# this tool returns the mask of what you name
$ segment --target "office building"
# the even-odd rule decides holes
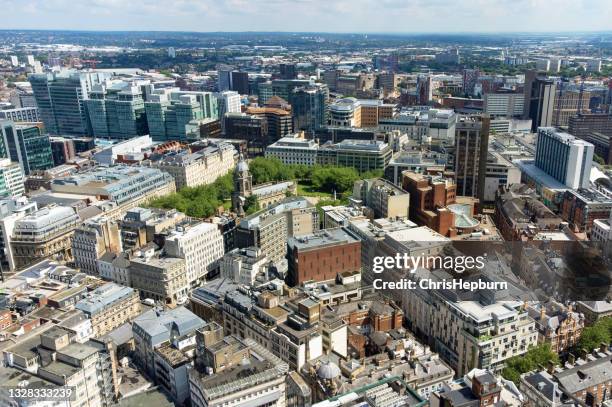
[[[289,368],[288,364],[280,359],[263,346],[250,339],[240,340],[233,335],[213,344],[205,345],[204,351],[210,354],[224,356],[226,360],[222,367],[209,366],[209,361],[201,370],[191,369],[189,375],[190,401],[194,407],[219,407],[225,405],[237,405],[241,403],[253,407],[282,407],[286,405],[287,392],[285,383]],[[206,367],[213,374],[206,374]]]
[[[120,218],[128,210],[156,197],[166,195],[176,191],[174,179],[168,174],[158,169],[153,168],[122,166],[113,166],[115,167],[93,169],[87,172],[55,179],[51,183],[51,191],[66,194],[87,195],[112,202],[116,205],[106,211],[106,216],[113,219]]]
[[[329,105],[329,114],[328,125],[332,127],[361,127],[361,108],[360,101],[354,98],[343,98],[345,99],[340,99]]]
[[[538,132],[535,161],[535,166],[558,181],[573,189],[582,188],[588,188],[590,180],[590,174],[593,160],[594,148],[592,144],[579,139],[567,133],[561,132],[551,127],[540,127]]]
[[[373,210],[375,218],[388,218],[399,219],[403,218],[407,219],[409,215],[410,195],[401,188],[382,178],[376,179],[366,179],[356,181],[353,190],[353,198],[361,201],[362,204]]]
[[[110,80],[102,83],[93,85],[85,104],[92,131],[91,135],[97,138],[114,139],[129,139],[149,133],[146,119],[143,92],[143,88],[149,81],[135,81],[131,82],[120,80]]]
[[[267,125],[266,127],[267,131],[267,139],[269,144],[293,132],[293,120],[290,111],[281,108],[269,107],[248,107],[245,113],[252,116],[262,117],[266,119]]]
[[[20,196],[25,193],[24,178],[21,167],[16,163],[7,158],[0,158],[0,197],[9,197]]]
[[[89,97],[89,93],[95,85],[100,83],[111,76],[108,72],[81,72],[67,70],[48,74],[33,74],[28,77],[39,110],[39,114],[44,124],[46,131],[55,135],[82,136],[91,134],[85,102]]]
[[[18,107],[20,108],[0,109],[0,119],[8,120],[19,123],[20,122],[26,122],[31,123],[40,121],[39,115],[37,107]]]
[[[71,247],[71,240],[75,229],[81,221],[74,208],[58,206],[49,206],[27,215],[15,221],[11,244],[16,269],[23,268],[43,259],[50,258],[58,260],[68,261],[72,260]]]
[[[266,147],[265,154],[266,157],[273,157],[277,158],[285,164],[292,165],[303,165],[312,166],[317,163],[317,155],[319,147],[315,140],[308,140],[303,137],[303,134],[295,134],[280,139]]]
[[[484,190],[483,195],[483,202],[489,203],[495,201],[496,193],[501,186],[521,183],[521,170],[510,161],[497,152],[489,152],[487,155],[487,159]]]
[[[318,228],[318,213],[315,207],[302,197],[286,198],[275,204],[269,206],[262,210],[244,218],[240,222],[235,232],[235,245],[239,248],[259,247],[265,256],[277,265],[284,262],[287,249],[286,243],[288,238],[292,236],[300,236],[314,233]]]
[[[536,70],[542,72],[546,72],[550,71],[550,60],[548,59],[539,59],[535,61],[535,66]]]
[[[50,140],[53,159],[54,165],[57,166],[64,164],[72,160],[76,157],[75,152],[75,147],[73,142],[71,139],[55,137],[51,137]]]
[[[500,91],[493,92],[488,92],[483,95],[484,112],[494,118],[499,117],[509,118],[522,116],[523,114],[525,96],[523,93],[512,91]]]
[[[329,90],[326,85],[318,84],[314,84],[308,86],[295,88],[290,95],[290,102],[292,107],[293,125],[295,131],[304,131],[309,134],[313,134],[315,129],[323,127],[327,125],[327,106],[329,95]]]
[[[427,75],[420,75],[417,77],[416,90],[416,100],[418,105],[428,105],[433,97],[433,87],[432,78]]]
[[[370,140],[368,141],[347,139],[335,144],[330,142],[320,145],[319,151],[317,157],[318,164],[325,165],[353,167],[360,172],[364,172],[379,169],[384,170],[391,159],[392,155],[392,150],[389,144],[382,141]]]
[[[451,48],[439,54],[436,54],[435,59],[436,63],[447,64],[460,64],[460,54],[458,48]]]
[[[248,73],[244,72],[227,70],[218,70],[218,83],[217,87],[219,92],[230,91],[234,91],[242,95],[249,95],[249,86]]]
[[[220,262],[220,274],[221,278],[228,278],[239,284],[251,286],[255,285],[256,281],[268,281],[268,267],[269,261],[266,256],[262,253],[261,249],[255,248],[248,248],[244,249],[234,249],[224,255]]]
[[[479,69],[463,69],[463,78],[462,82],[463,86],[463,94],[469,96],[473,96],[475,91],[476,84],[480,75]]]
[[[400,76],[394,73],[390,72],[383,72],[379,73],[377,77],[378,87],[387,93],[391,93],[395,91],[400,81]]]
[[[232,171],[235,165],[237,156],[235,148],[229,143],[221,142],[216,144],[211,143],[206,147],[196,152],[190,152],[186,150],[166,154],[158,160],[152,161],[152,166],[170,174],[174,178],[177,190],[186,187],[193,187],[201,185],[211,184],[218,178]]]
[[[406,171],[402,173],[402,188],[409,194],[410,202],[410,218],[419,225],[426,226],[443,235],[448,236],[454,233],[455,227],[455,217],[453,212],[447,208],[456,203],[457,193],[455,182],[453,178],[443,175],[431,175],[415,173],[415,172]]]
[[[247,72],[233,71],[231,74],[231,83],[230,90],[234,91],[242,95],[249,95],[249,80]]]
[[[111,281],[124,286],[132,286],[131,282],[128,255],[128,253],[124,252],[117,253],[107,252],[100,257],[97,261],[97,269],[98,267],[100,277],[106,281]]]
[[[218,112],[217,99],[211,92],[201,92],[181,91],[176,88],[170,88],[168,89],[158,89],[149,94],[144,105],[145,109],[149,134],[155,141],[178,140],[186,140],[187,136],[187,127],[192,121],[207,118],[216,119]]]
[[[75,340],[75,334],[67,328],[55,325],[42,331],[36,336],[26,336],[4,351],[4,357],[8,362],[3,380],[4,385],[16,388],[27,383],[30,389],[37,388],[68,388],[72,389],[69,403],[64,401],[64,405],[72,406],[95,407],[113,405],[118,395],[117,359],[112,345],[97,339],[92,339],[81,342]]]
[[[301,87],[307,86],[311,84],[310,80],[293,79],[289,80],[280,79],[276,79],[271,81],[259,83],[258,86],[258,104],[262,106],[267,104],[269,99],[274,96],[278,96],[283,99],[291,102],[290,97],[294,89]]]
[[[559,85],[555,97],[555,102],[553,110],[553,119],[552,126],[557,127],[567,127],[571,118],[577,115],[587,114],[591,113],[589,108],[591,97],[591,92],[577,89],[562,89]]]
[[[36,101],[32,89],[30,82],[14,82],[15,89],[11,92],[9,96],[9,102],[16,108],[37,108]]]
[[[96,276],[100,275],[98,260],[106,253],[118,253],[122,251],[120,232],[118,224],[107,219],[98,217],[89,219],[79,226],[75,231],[72,242],[72,253],[76,268],[85,273]]]
[[[460,118],[456,125],[455,148],[455,154],[454,158],[455,164],[454,170],[457,187],[457,195],[474,197],[484,201],[484,195],[489,136],[490,117],[485,115],[481,116],[465,116]]]
[[[121,239],[124,250],[135,249],[146,246],[151,242],[166,229],[173,228],[179,223],[185,220],[185,214],[174,209],[164,209],[136,207],[126,211],[125,215],[120,222]]]
[[[15,260],[13,254],[13,248],[11,244],[15,222],[19,219],[37,210],[37,204],[34,202],[30,202],[24,197],[18,198],[0,200],[0,264],[1,270],[6,271],[10,270],[14,271],[16,268]]]
[[[220,120],[222,132],[225,133],[225,115],[229,113],[241,113],[241,100],[240,96],[237,92],[231,91],[223,91],[215,95],[218,101],[218,119]]]
[[[165,240],[165,244],[164,248],[167,255],[184,259],[188,283],[192,286],[197,286],[206,278],[207,274],[219,268],[219,260],[223,257],[224,251],[224,244],[223,237],[218,227],[214,224],[205,222],[195,223],[191,223],[185,222],[171,230]]]
[[[205,322],[187,309],[183,307],[178,307],[173,309],[168,309],[154,308],[136,317],[132,325],[132,329],[135,345],[135,359],[139,366],[144,369],[148,376],[157,380],[155,365],[155,349],[164,344],[190,335],[204,327]]]
[[[591,241],[606,242],[612,241],[612,236],[611,227],[612,223],[610,218],[606,219],[595,219],[592,226],[590,239]]]
[[[429,407],[447,407],[480,406],[492,405],[501,406],[519,406],[523,405],[524,399],[523,395],[517,389],[515,384],[500,377],[490,370],[474,368],[458,379],[450,383],[446,383],[439,389],[432,394],[429,400]]]
[[[285,79],[289,80],[293,79],[297,79],[297,69],[296,64],[292,63],[282,63],[280,64],[279,65],[279,71],[280,79]]]
[[[553,114],[555,106],[555,97],[557,90],[554,80],[548,78],[542,73],[532,70],[528,70],[525,76],[524,99],[523,119],[532,119],[532,131],[536,132],[539,127],[548,127],[553,125]]]
[[[605,113],[582,113],[584,114],[570,116],[568,120],[568,133],[578,138],[583,139],[591,133],[596,132],[612,138],[612,115]]]
[[[134,257],[129,260],[129,279],[132,287],[138,291],[141,299],[150,299],[158,303],[171,308],[185,303],[187,298],[189,287],[185,266],[185,260],[181,258],[157,256],[151,250],[147,250],[138,257]]]
[[[3,154],[12,161],[18,163],[22,169],[24,174],[28,175],[33,171],[40,171],[48,169],[54,166],[50,140],[48,135],[42,135],[39,127],[31,125],[17,125],[7,121],[0,121],[0,130],[2,134],[3,148]]]
[[[151,148],[153,145],[153,141],[150,136],[145,135],[143,136],[135,137],[129,140],[124,140],[101,149],[93,154],[93,160],[101,165],[110,166],[116,163],[120,156],[143,156],[142,151]]]
[[[595,219],[608,219],[612,211],[612,198],[602,192],[592,188],[581,188],[576,190],[569,189],[564,192],[560,206],[560,214],[564,221],[568,222],[581,232],[591,233]]]
[[[140,314],[141,309],[139,297],[137,291],[132,288],[123,286],[113,283],[107,283],[92,291],[87,296],[76,303],[75,308],[81,311],[91,320],[94,337],[100,338],[124,324],[131,321]]]
[[[226,113],[223,122],[224,133],[227,138],[246,140],[249,155],[255,155],[262,154],[265,148],[268,144],[268,123],[265,117],[257,116],[252,116],[245,113]]]
[[[349,273],[347,274],[360,273],[361,269],[361,241],[345,228],[322,230],[314,234],[288,238],[287,244],[288,273],[287,282],[292,286],[298,286],[310,281],[322,282],[336,279],[339,274]]]

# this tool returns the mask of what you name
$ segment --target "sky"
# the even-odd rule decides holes
[[[225,31],[362,32],[426,33],[437,32],[517,32],[612,31],[612,0],[0,0],[0,29],[134,30],[139,31],[197,31],[202,32]]]

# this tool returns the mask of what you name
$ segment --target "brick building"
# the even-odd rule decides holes
[[[563,219],[571,224],[577,231],[590,233],[595,219],[608,219],[612,210],[612,199],[600,192],[594,189],[579,189],[577,190],[569,190],[565,191],[561,205],[561,215]]]
[[[442,175],[434,176],[405,171],[402,175],[402,188],[410,194],[410,205],[409,207],[410,219],[422,226],[426,226],[445,236],[449,235],[454,225],[454,213],[445,207],[456,202],[456,185],[453,178]]]
[[[300,285],[308,281],[321,281],[334,280],[339,273],[359,271],[361,267],[361,242],[347,230],[343,228],[336,229],[326,229],[311,235],[289,238],[287,255],[288,263],[288,283],[293,286]]]

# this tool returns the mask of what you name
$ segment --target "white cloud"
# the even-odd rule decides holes
[[[337,32],[443,32],[608,30],[612,29],[612,1],[606,0],[223,0],[27,0],[25,8],[23,0],[0,0],[2,28],[122,30],[245,31],[314,31]]]

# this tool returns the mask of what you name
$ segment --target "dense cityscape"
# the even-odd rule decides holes
[[[59,31],[0,29],[0,406],[387,407],[543,407],[612,406],[612,33],[384,34],[257,32]]]

